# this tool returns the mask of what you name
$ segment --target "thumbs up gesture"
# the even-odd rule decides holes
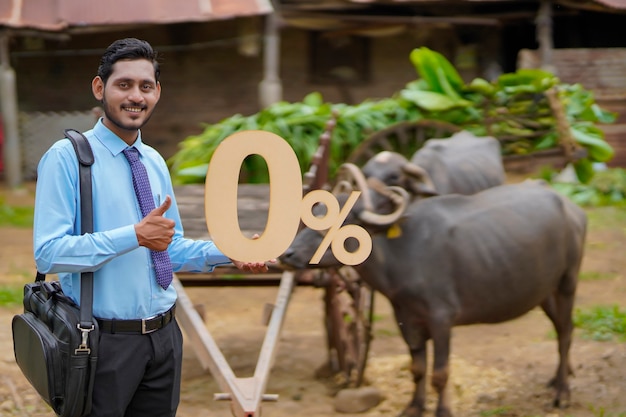
[[[156,251],[162,251],[166,250],[173,237],[175,222],[162,216],[170,208],[172,201],[170,196],[166,196],[162,204],[154,209],[138,223],[135,226],[135,230],[139,244],[140,245]]]

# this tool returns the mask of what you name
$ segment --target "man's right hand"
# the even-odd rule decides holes
[[[139,244],[140,245],[156,251],[162,251],[166,250],[173,237],[175,223],[173,220],[163,217],[164,213],[170,208],[172,202],[170,196],[166,196],[165,200],[160,206],[155,208],[145,217],[141,221],[135,225],[135,230]]]

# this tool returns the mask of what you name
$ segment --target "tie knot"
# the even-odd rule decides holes
[[[138,161],[139,161],[139,154],[138,150],[134,147],[124,149],[123,152],[125,156],[130,163],[134,163]]]

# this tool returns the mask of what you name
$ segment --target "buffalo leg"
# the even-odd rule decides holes
[[[449,360],[451,331],[452,325],[445,320],[436,322],[431,325],[434,350],[433,370],[431,380],[432,386],[438,395],[438,400],[437,409],[435,415],[438,417],[452,417],[447,386],[449,375]]]
[[[555,322],[555,327],[558,339],[559,364],[555,375],[554,386],[556,390],[556,394],[553,406],[560,407],[568,406],[570,399],[570,393],[568,379],[571,369],[569,358],[569,353],[572,341],[573,325],[572,315],[575,297],[577,269],[575,273],[568,273],[563,279],[555,296],[555,300],[557,315]]]
[[[397,322],[403,338],[408,345],[411,358],[411,366],[410,368],[415,386],[413,397],[405,409],[400,413],[398,417],[422,417],[425,408],[426,386],[427,354],[427,341],[429,337],[425,328],[410,320],[408,314],[399,306],[394,306],[394,311]]]
[[[558,334],[559,325],[558,320],[556,295],[552,295],[541,303],[541,307],[554,326],[555,330]],[[556,375],[549,382],[548,386],[554,387],[556,382]],[[568,375],[573,375],[573,369],[569,362],[567,366],[568,371]]]
[[[570,394],[568,378],[572,371],[569,358],[569,353],[572,341],[573,325],[572,315],[575,298],[575,294],[577,282],[578,268],[572,270],[565,273],[557,290],[557,292],[544,301],[541,306],[554,325],[558,340],[558,347],[559,361],[554,378],[550,381],[550,385],[554,387],[556,392],[553,405],[556,407],[564,407],[568,405],[570,400]]]

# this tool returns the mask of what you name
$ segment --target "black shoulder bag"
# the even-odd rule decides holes
[[[80,308],[68,297],[63,293],[59,281],[45,282],[45,275],[37,271],[35,282],[24,285],[24,313],[14,316],[12,323],[14,350],[16,361],[22,372],[39,394],[52,408],[57,415],[63,417],[81,417],[91,413],[92,391],[98,354],[99,331],[97,322],[93,318],[92,312],[93,296],[93,272],[81,273]],[[67,129],[64,135],[71,140],[77,154],[79,165],[81,204],[81,234],[90,233],[93,229],[91,168],[94,161],[92,150],[86,138],[79,131]]]

